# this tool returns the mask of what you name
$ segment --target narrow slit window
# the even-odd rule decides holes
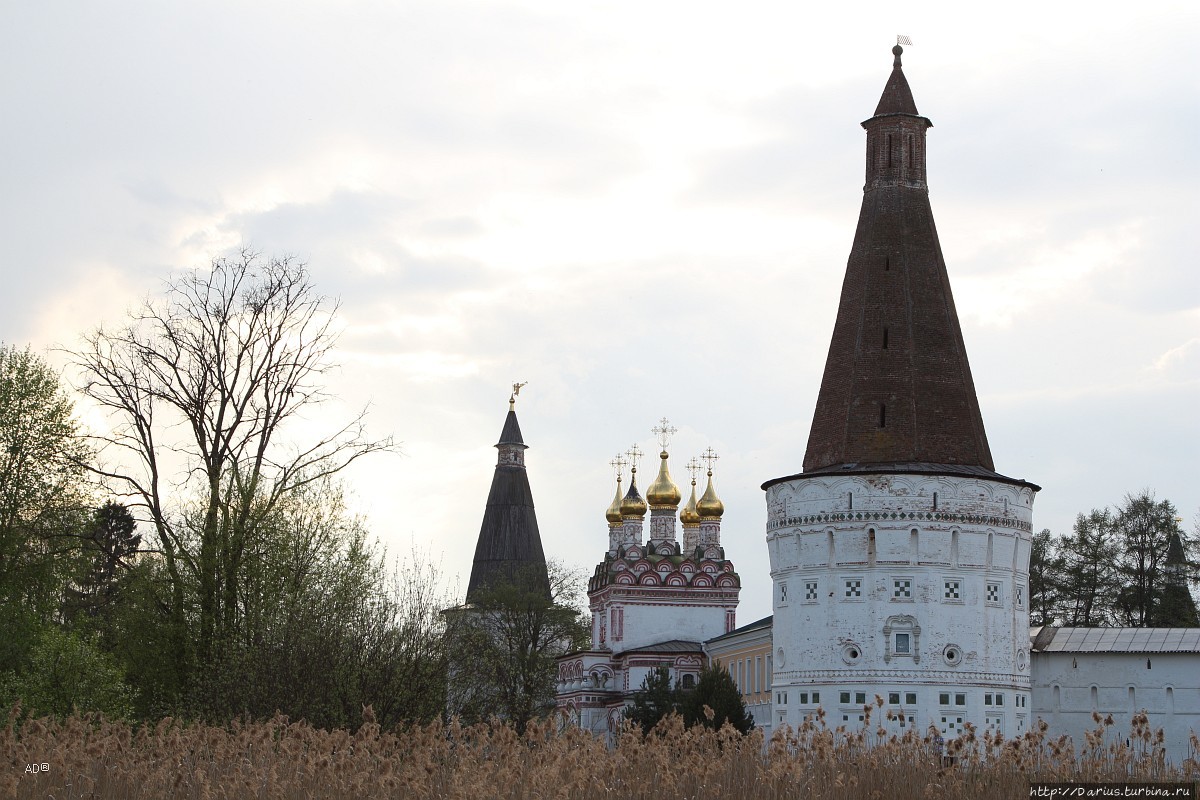
[[[891,134],[886,135],[887,157],[887,167],[890,168],[892,167],[892,139]]]
[[[883,330],[882,341],[882,349],[888,349],[889,337],[888,332],[888,328],[884,326]]]
[[[885,271],[890,271],[890,256],[885,256]]]
[[[886,425],[886,405],[881,403],[880,405],[879,422],[879,427],[883,429]]]

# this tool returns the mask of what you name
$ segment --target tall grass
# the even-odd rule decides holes
[[[867,723],[857,730],[829,729],[821,716],[777,733],[765,747],[761,732],[743,736],[733,730],[685,729],[677,716],[669,718],[647,736],[632,727],[620,732],[613,745],[576,729],[558,731],[552,723],[532,724],[523,737],[501,722],[465,727],[453,722],[384,732],[368,707],[358,731],[323,730],[285,718],[223,727],[185,725],[171,719],[137,727],[92,716],[26,719],[14,708],[0,737],[0,797],[31,798],[464,798],[606,798],[831,798],[1025,798],[1030,780],[1197,780],[1200,766],[1193,758],[1178,766],[1166,765],[1160,732],[1153,731],[1144,715],[1139,715],[1130,734],[1134,747],[1105,743],[1105,721],[1096,716],[1097,728],[1077,753],[1066,739],[1047,739],[1044,727],[1010,741],[969,730],[941,753],[932,734],[891,737],[871,723],[872,706],[867,706]]]

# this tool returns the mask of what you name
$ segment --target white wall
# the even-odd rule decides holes
[[[1033,657],[1033,711],[1050,725],[1049,734],[1056,736],[1064,733],[1071,736],[1078,752],[1085,743],[1084,733],[1097,728],[1091,712],[1114,716],[1115,723],[1107,732],[1106,741],[1125,742],[1129,735],[1132,714],[1145,710],[1148,714],[1151,728],[1163,728],[1168,757],[1176,764],[1195,753],[1189,752],[1189,737],[1192,732],[1200,733],[1200,653],[1086,653],[1034,652]]]

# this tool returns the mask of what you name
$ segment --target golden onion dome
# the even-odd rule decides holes
[[[620,506],[620,514],[623,519],[643,519],[647,511],[647,505],[640,495],[636,485],[636,468],[631,469],[631,484]]]
[[[654,482],[648,489],[646,498],[652,508],[677,508],[681,499],[681,493],[670,477],[668,466],[668,452],[664,449],[660,454],[660,467],[659,472]]]
[[[622,522],[621,509],[622,505],[621,482],[621,477],[618,475],[616,490],[614,498],[607,510],[605,514],[607,522],[611,525],[618,525]]]
[[[685,527],[690,527],[698,525],[700,521],[700,515],[697,509],[696,486],[696,482],[694,477],[691,482],[691,492],[689,500],[684,509],[681,511],[679,516],[682,523]]]
[[[717,495],[712,478],[712,469],[708,470],[708,483],[705,491],[697,505],[697,511],[702,519],[716,520],[721,518],[724,512],[724,508],[723,504]]]

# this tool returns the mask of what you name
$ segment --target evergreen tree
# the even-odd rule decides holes
[[[1045,625],[1053,625],[1061,613],[1063,598],[1061,586],[1064,570],[1064,565],[1058,542],[1052,535],[1048,528],[1032,536],[1029,572],[1030,625]]]
[[[747,733],[755,727],[754,718],[747,712],[742,696],[729,672],[716,663],[703,668],[695,687],[691,689],[680,689],[680,708],[686,727],[698,724],[715,729],[720,729],[727,723],[742,733]]]
[[[1114,515],[1113,522],[1118,548],[1118,573],[1122,584],[1116,603],[1117,618],[1120,624],[1136,627],[1159,626],[1163,624],[1158,618],[1157,609],[1164,588],[1165,562],[1173,538],[1178,532],[1175,507],[1167,500],[1158,501],[1150,490],[1146,489],[1136,495],[1129,494]]]
[[[1077,515],[1072,536],[1061,543],[1062,567],[1061,587],[1063,594],[1062,623],[1069,626],[1100,627],[1112,625],[1114,621],[1114,607],[1120,584],[1116,566],[1119,545],[1114,536],[1112,514],[1106,509]]]
[[[625,709],[625,718],[641,726],[642,732],[648,734],[664,717],[679,711],[679,691],[671,686],[669,671],[664,664],[652,669],[645,677],[641,688],[633,694],[633,705]]]

